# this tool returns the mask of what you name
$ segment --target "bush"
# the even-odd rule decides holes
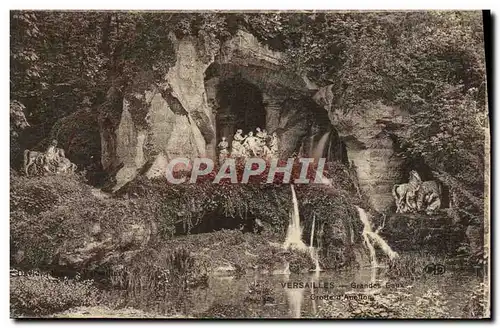
[[[124,264],[117,270],[113,271],[111,283],[114,287],[118,287],[122,292],[110,292],[108,298],[112,304],[113,303],[120,307],[125,306],[130,306],[148,311],[155,311],[168,313],[180,311],[178,301],[184,298],[185,294],[192,288],[206,285],[208,281],[207,271],[200,262],[195,259],[185,248],[179,247],[172,249],[150,249],[140,252],[136,257]]]
[[[485,292],[485,283],[480,283],[477,287],[473,289],[471,297],[466,302],[462,309],[464,318],[482,318],[487,317],[487,298]]]
[[[10,290],[11,316],[17,317],[22,316],[43,316],[62,311],[75,307],[96,305],[100,298],[100,295],[98,290],[91,281],[80,281],[64,279],[57,279],[45,274],[40,275],[30,275],[10,278]]]

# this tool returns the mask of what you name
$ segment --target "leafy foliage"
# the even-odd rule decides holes
[[[289,48],[291,60],[299,70],[305,71],[314,80],[321,84],[333,83],[333,102],[331,110],[344,112],[362,107],[363,102],[380,100],[385,104],[400,107],[408,111],[414,123],[405,128],[397,135],[402,146],[402,155],[413,161],[423,160],[435,173],[435,177],[447,185],[457,197],[455,206],[463,209],[466,223],[471,220],[482,222],[484,217],[485,141],[488,126],[486,106],[486,74],[481,12],[443,12],[352,13],[323,13],[306,16],[313,24],[298,24],[293,33],[300,33],[302,42],[300,46]],[[295,16],[285,17],[281,21],[290,22]],[[282,28],[287,33],[292,33],[290,29]]]
[[[206,269],[183,246],[174,248],[146,249],[140,252],[131,260],[115,269],[110,276],[110,282],[113,287],[120,289],[116,292],[110,291],[107,296],[108,301],[120,307],[131,306],[149,311],[154,310],[167,313],[180,310],[178,300],[183,298],[184,294],[193,288],[206,286],[208,277]]]
[[[265,42],[278,38],[283,40],[281,48],[289,55],[289,61],[297,71],[308,74],[310,78],[321,85],[333,83],[337,109],[346,110],[359,105],[360,101],[381,99],[388,103],[400,105],[417,111],[422,104],[428,101],[436,88],[446,84],[455,85],[462,84],[464,93],[475,86],[479,91],[480,105],[484,105],[485,71],[481,12],[448,12],[431,11],[425,12],[328,12],[295,14],[291,13],[246,14],[245,17],[252,31]]]
[[[65,155],[75,163],[80,170],[87,170],[93,173],[100,170],[101,148],[100,132],[96,113],[88,107],[84,107],[63,118],[59,119],[54,125],[51,130],[50,135],[39,144],[40,148],[45,149],[49,141],[54,140],[58,140],[59,146],[65,150]]]
[[[485,292],[486,292],[485,287],[486,287],[484,283],[480,283],[477,287],[473,289],[472,294],[463,307],[464,317],[469,318],[482,318],[487,316],[487,311],[490,309],[487,309],[488,304],[487,303],[487,298]]]
[[[45,274],[29,274],[10,278],[10,292],[11,314],[16,317],[24,316],[31,317],[37,317],[67,310],[74,307],[95,305],[99,302],[101,294],[91,281],[83,281],[64,279],[58,279]]]
[[[287,54],[287,64],[301,74],[305,74],[319,85],[331,84],[333,96],[329,109],[331,113],[370,109],[366,104],[381,101],[388,106],[396,106],[408,111],[414,123],[397,133],[403,156],[414,162],[423,160],[434,172],[435,176],[456,194],[456,207],[465,210],[461,215],[465,221],[483,221],[484,196],[485,140],[488,126],[486,106],[486,73],[481,12],[428,11],[424,12],[328,12],[295,14],[284,12],[261,14],[245,14],[243,20],[249,29],[263,41]]]

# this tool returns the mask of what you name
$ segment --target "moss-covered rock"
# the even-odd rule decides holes
[[[466,242],[465,227],[459,224],[454,223],[452,218],[445,209],[432,215],[420,214],[394,214],[386,220],[385,226],[380,234],[387,239],[391,246],[396,251],[408,251],[425,250],[437,253],[452,253],[456,251],[462,242]]]
[[[126,260],[148,245],[149,241],[156,236],[156,226],[154,222],[155,208],[144,202],[119,200],[108,198],[75,178],[58,176],[49,176],[36,178],[12,177],[11,182],[11,213],[10,218],[12,263],[17,266],[30,269],[37,268],[45,269],[57,273],[70,273],[101,270],[106,267]]]

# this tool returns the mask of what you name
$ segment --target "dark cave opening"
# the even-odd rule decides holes
[[[409,178],[409,174],[411,170],[415,170],[419,175],[423,181],[436,180],[441,187],[442,194],[441,203],[441,208],[450,208],[450,191],[448,187],[442,183],[439,182],[434,175],[431,168],[425,161],[422,157],[412,157],[410,158],[406,158],[402,166],[401,175],[402,180],[398,183],[407,183]],[[389,134],[389,136],[393,142],[395,154],[401,154],[404,150],[399,139],[393,134]]]
[[[234,77],[221,82],[217,89],[217,100],[219,107],[216,116],[217,143],[225,136],[230,144],[234,135],[238,129],[242,129],[244,135],[251,131],[255,132],[256,127],[264,129],[266,125],[266,112],[264,106],[262,93],[258,87],[239,77]]]
[[[234,217],[228,216],[221,211],[214,211],[214,212],[205,214],[200,220],[193,220],[193,226],[189,227],[185,222],[180,222],[175,225],[175,236],[190,234],[210,233],[222,230],[239,230],[245,233],[260,233],[262,230],[262,226],[255,216],[249,214],[245,217],[240,217],[236,216]]]

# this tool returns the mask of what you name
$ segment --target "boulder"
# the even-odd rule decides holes
[[[394,214],[386,220],[380,235],[387,240],[390,246],[397,252],[406,251],[432,251],[438,253],[451,253],[456,251],[462,242],[466,241],[464,233],[464,226],[453,223],[453,218],[449,215],[447,211],[443,210],[432,215],[420,214],[412,214],[404,213]],[[377,223],[374,227],[374,229],[383,224],[379,219]]]
[[[208,105],[204,87],[204,72],[213,59],[213,56],[206,57],[206,48],[200,49],[200,40],[192,38],[178,40],[172,37],[176,48],[176,61],[174,66],[170,68],[163,80],[158,83],[152,77],[152,73],[144,72],[139,73],[136,80],[124,95],[122,112],[120,122],[116,131],[116,163],[123,163],[123,168],[118,171],[116,178],[117,183],[113,190],[117,190],[134,178],[147,162],[155,162],[152,173],[147,172],[147,176],[155,176],[165,171],[165,167],[159,168],[160,163],[179,157],[205,157],[207,144],[213,143],[215,134],[211,111]]]
[[[404,161],[397,156],[395,143],[392,135],[409,123],[409,118],[407,113],[398,108],[387,106],[381,103],[368,103],[357,109],[347,112],[336,107],[331,88],[333,84],[320,89],[313,98],[319,104],[328,111],[329,118],[345,145],[348,159],[355,166],[361,190],[369,197],[372,207],[376,210],[381,212],[391,209],[395,204],[391,193],[393,185],[404,180],[403,171]]]

